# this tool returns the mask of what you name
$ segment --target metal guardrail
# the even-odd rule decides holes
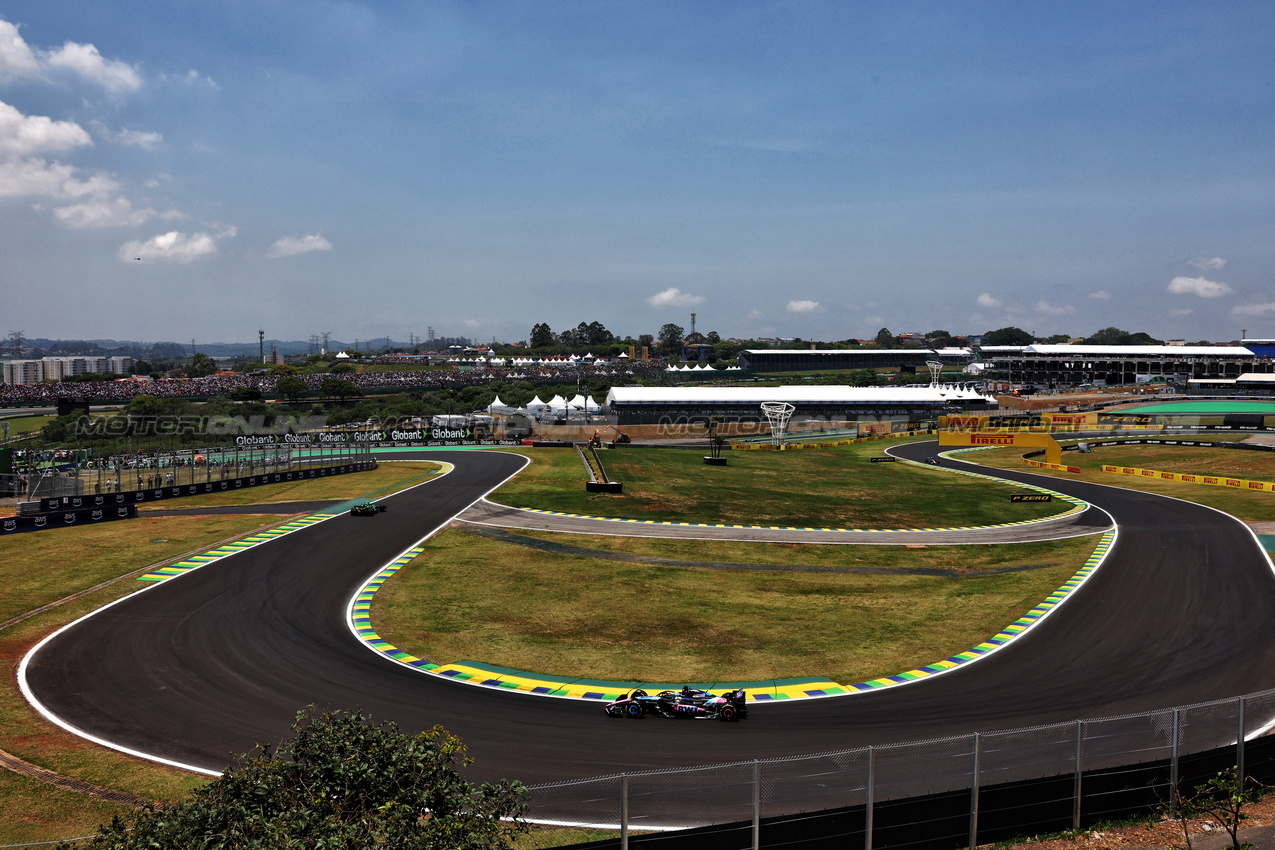
[[[541,825],[521,846],[541,848],[568,846],[582,829],[606,831],[587,846],[628,848],[630,843],[666,847],[717,846],[704,837],[729,831],[733,837],[721,847],[760,847],[821,842],[835,838],[839,847],[960,848],[1020,836],[1077,828],[1105,819],[1148,813],[1170,799],[1173,786],[1190,787],[1230,764],[1243,774],[1268,782],[1275,773],[1275,737],[1264,737],[1275,723],[1275,689],[1237,698],[1138,714],[784,758],[615,775],[530,787],[530,819]]]

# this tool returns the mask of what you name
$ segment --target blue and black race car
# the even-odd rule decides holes
[[[638,719],[650,714],[667,718],[718,719],[727,723],[747,718],[746,692],[741,689],[719,695],[686,686],[679,691],[668,690],[649,696],[644,690],[638,689],[622,699],[609,703],[605,707],[608,716]]]

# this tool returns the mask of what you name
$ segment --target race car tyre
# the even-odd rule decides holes
[[[738,710],[734,705],[726,704],[720,708],[718,716],[721,721],[726,722],[732,722],[738,720]]]
[[[643,707],[639,704],[635,702],[630,702],[623,708],[626,716],[634,719],[638,719],[642,717],[644,713]]]

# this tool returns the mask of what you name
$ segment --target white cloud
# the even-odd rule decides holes
[[[1072,305],[1053,305],[1043,300],[1036,301],[1035,310],[1041,314],[1051,316],[1060,316],[1072,314],[1076,311]]]
[[[94,45],[67,42],[61,48],[41,54],[49,67],[67,69],[72,71],[112,92],[136,91],[141,85],[141,77],[132,66],[120,61],[105,59]]]
[[[117,132],[112,131],[105,125],[95,120],[91,126],[99,136],[109,141],[127,146],[138,147],[148,150],[154,150],[163,139],[162,133],[154,132],[147,132],[124,129]]]
[[[750,310],[746,318],[751,321],[756,320],[762,318],[765,314],[764,312],[755,308]]]
[[[40,157],[5,161],[0,160],[0,198],[32,196],[65,200],[93,196],[106,196],[118,189],[118,183],[104,175],[95,175],[85,180],[77,179],[75,167],[56,162],[50,163]]]
[[[39,74],[39,64],[33,52],[19,33],[16,25],[4,20],[0,20],[0,80],[4,80],[32,76]]]
[[[480,327],[481,323],[479,320],[473,319],[467,319],[462,322],[467,327],[472,329]]]
[[[656,294],[647,299],[647,303],[653,307],[665,307],[669,306],[680,307],[691,307],[699,305],[705,301],[705,297],[684,293],[676,287],[672,287]]]
[[[794,300],[788,302],[786,306],[787,312],[794,313],[811,313],[821,310],[822,306],[819,302],[811,300]]]
[[[19,157],[58,151],[65,151],[77,147],[93,144],[88,132],[72,121],[54,121],[47,116],[25,115],[11,105],[0,101],[0,156]]]
[[[139,225],[156,218],[165,220],[185,218],[183,214],[174,210],[161,213],[150,207],[135,210],[130,201],[122,197],[111,199],[101,198],[57,208],[53,211],[56,218],[65,225],[75,228],[89,228],[131,226]]]
[[[156,235],[145,241],[136,240],[126,243],[119,249],[118,256],[121,261],[128,262],[136,260],[166,262],[180,264],[186,264],[200,257],[217,253],[217,239],[235,236],[235,228],[231,227],[216,236],[203,232],[188,234],[175,231]]]
[[[14,24],[0,19],[0,81],[19,78],[40,77],[51,71],[65,70],[70,71],[115,93],[136,90],[141,87],[142,78],[134,67],[124,62],[104,58],[94,45],[66,42],[62,47],[50,50],[32,49],[22,37]]]
[[[1224,268],[1228,263],[1224,258],[1218,257],[1206,258],[1208,257],[1195,257],[1186,261],[1186,264],[1200,270],[1205,271],[1216,270]]]
[[[1099,290],[1094,292],[1089,293],[1088,296],[1090,299],[1103,301],[1110,300],[1112,296],[1110,293],[1104,290]]]
[[[326,238],[319,234],[312,234],[300,237],[283,237],[272,244],[266,253],[269,258],[281,258],[316,251],[327,251],[332,249],[332,245]]]
[[[1267,303],[1258,303],[1239,305],[1232,308],[1230,312],[1232,316],[1263,316],[1275,312],[1275,302],[1269,302]]]
[[[1002,302],[994,297],[989,293],[981,293],[976,300],[976,304],[981,307],[988,308],[997,308],[1001,306]]]
[[[1190,308],[1180,308],[1178,309],[1171,309],[1169,315],[1172,317],[1178,317],[1187,316],[1193,314],[1194,310]]]
[[[1222,282],[1213,281],[1205,278],[1179,277],[1173,278],[1166,291],[1176,294],[1191,294],[1206,298],[1214,298],[1230,293],[1232,290],[1230,286]]]

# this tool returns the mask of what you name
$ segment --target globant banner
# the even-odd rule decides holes
[[[374,448],[457,446],[461,445],[484,446],[516,446],[522,443],[516,439],[476,439],[470,429],[429,428],[431,429],[393,430],[373,432],[320,433],[250,435],[242,435],[235,438],[235,446],[245,448],[268,446],[313,447],[356,445]]]

